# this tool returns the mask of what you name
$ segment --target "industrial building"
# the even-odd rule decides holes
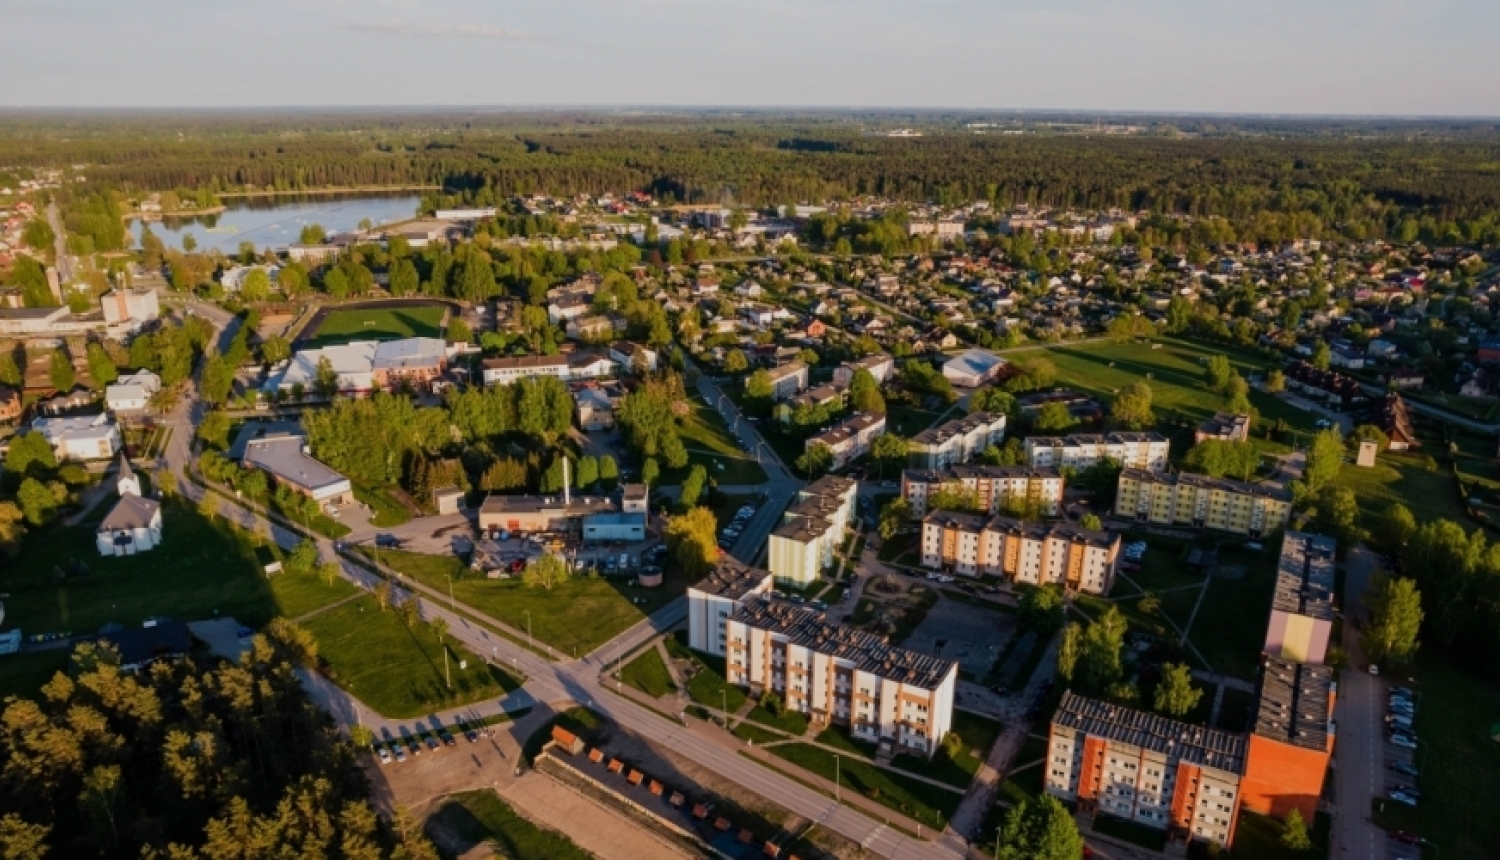
[[[1001,575],[1011,581],[1037,585],[1058,584],[1070,590],[1105,595],[1113,585],[1122,538],[1111,532],[1086,529],[1070,522],[1036,523],[1003,516],[990,517],[946,511],[932,511],[922,521],[922,565],[930,569],[947,571],[964,576]]]
[[[523,533],[553,532],[580,536],[583,540],[636,542],[644,540],[647,515],[640,503],[632,502],[630,511],[610,498],[593,496],[574,496],[567,490],[559,496],[508,495],[489,494],[480,506],[478,516],[479,528],[484,531],[507,531]]]
[[[1161,471],[1168,467],[1170,443],[1163,435],[1153,432],[1122,432],[1103,434],[1075,434],[1064,437],[1030,437],[1026,439],[1025,450],[1027,461],[1033,467],[1073,468],[1082,471],[1107,458],[1117,461],[1127,468]]]
[[[897,751],[932,757],[951,725],[958,671],[958,663],[888,645],[883,637],[826,622],[822,613],[748,591],[725,620],[726,680],[749,689],[753,697],[771,689],[781,697],[787,708],[809,716],[814,725],[846,725],[854,738],[875,743],[890,742]]]
[[[1213,529],[1256,538],[1285,526],[1291,514],[1292,500],[1290,492],[1278,487],[1186,473],[1167,473],[1127,467],[1120,473],[1115,510],[1116,516],[1142,522]]]
[[[978,349],[970,349],[944,362],[942,369],[943,375],[955,385],[970,387],[977,387],[995,379],[1002,372],[1008,364],[1006,360],[993,353]]]
[[[989,466],[955,465],[944,469],[908,469],[903,471],[901,488],[902,496],[910,505],[912,517],[923,517],[928,511],[928,498],[944,488],[972,493],[978,509],[988,514],[997,514],[1017,505],[1034,505],[1041,515],[1051,517],[1059,516],[1064,495],[1065,481],[1057,469],[1020,466]]]
[[[975,412],[966,416],[923,431],[911,438],[909,445],[909,462],[915,468],[938,469],[967,462],[992,445],[998,446],[1003,442],[1006,429],[1006,416],[1002,413]]]
[[[353,502],[352,484],[349,479],[311,456],[304,437],[297,435],[270,435],[249,440],[245,446],[243,461],[246,465],[262,469],[279,484],[287,486],[325,505],[345,505]]]

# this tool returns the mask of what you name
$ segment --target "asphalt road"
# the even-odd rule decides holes
[[[1385,740],[1382,728],[1385,685],[1381,679],[1368,674],[1355,625],[1351,621],[1362,613],[1360,601],[1372,575],[1379,567],[1378,557],[1362,544],[1350,548],[1346,560],[1343,644],[1351,670],[1340,673],[1335,715],[1337,730],[1336,751],[1336,809],[1331,837],[1330,856],[1336,860],[1377,860],[1386,856],[1387,834],[1369,821],[1372,798],[1385,795]]]

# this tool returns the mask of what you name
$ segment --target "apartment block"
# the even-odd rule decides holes
[[[922,566],[967,576],[1000,575],[1013,582],[1041,585],[1057,583],[1072,591],[1105,594],[1111,589],[1117,568],[1121,538],[1109,532],[1086,529],[1069,522],[1033,523],[1002,516],[991,517],[937,510],[922,519]]]
[[[1213,417],[1200,424],[1195,432],[1194,439],[1195,444],[1210,440],[1233,442],[1248,441],[1251,420],[1248,414],[1216,413]]]
[[[1290,492],[1276,487],[1186,473],[1166,473],[1128,467],[1120,473],[1115,513],[1121,517],[1163,525],[1180,525],[1214,529],[1257,538],[1285,525],[1290,517],[1292,499]]]
[[[772,592],[773,578],[770,571],[744,565],[727,555],[722,555],[712,573],[687,589],[689,647],[695,650],[722,657],[726,654],[726,621],[744,602]]]
[[[1335,587],[1334,558],[1336,542],[1331,538],[1288,531],[1283,541],[1271,614],[1263,652],[1272,657],[1298,663],[1322,664],[1325,660],[1334,614],[1333,596]]]
[[[846,725],[853,737],[873,742],[889,741],[897,750],[931,757],[951,726],[958,663],[890,646],[883,637],[826,622],[819,612],[762,596],[744,601],[726,620],[726,680],[750,689],[752,696],[771,689],[780,695],[788,708],[808,715],[815,725]]]
[[[1247,762],[1243,780],[1244,809],[1281,818],[1295,807],[1307,822],[1314,820],[1335,740],[1335,724],[1332,719],[1337,690],[1333,667],[1298,663],[1270,657],[1262,669],[1255,726],[1248,738]]]
[[[928,498],[945,487],[973,494],[980,510],[990,514],[1002,513],[1008,505],[1019,502],[1036,503],[1042,515],[1052,517],[1059,516],[1066,482],[1055,468],[1036,469],[1023,466],[990,466],[956,465],[943,469],[907,469],[902,474],[902,497],[910,504],[913,517],[923,517],[928,511]]]
[[[1104,434],[1076,434],[1063,437],[1028,437],[1025,446],[1027,461],[1032,467],[1044,467],[1086,469],[1107,458],[1118,461],[1128,468],[1161,471],[1167,467],[1170,452],[1168,439],[1155,432],[1125,432]]]
[[[854,374],[861,369],[869,371],[877,384],[883,384],[894,372],[895,366],[893,357],[889,354],[881,353],[845,362],[834,370],[833,385],[846,389],[850,386]]]
[[[1241,779],[1247,754],[1245,735],[1209,729],[1069,693],[1065,694],[1050,725],[1045,784],[1047,793],[1076,804],[1081,814],[1107,814],[1166,831],[1182,841],[1193,839],[1228,847],[1232,842],[1242,793]]]
[[[768,536],[768,565],[778,583],[804,586],[818,580],[824,568],[833,564],[834,554],[855,515],[856,481],[828,474],[799,491],[796,498],[783,515],[783,522]]]
[[[571,378],[570,364],[567,358],[562,356],[533,355],[484,359],[482,363],[482,377],[485,385],[509,385],[520,379],[541,376],[554,376],[564,380]]]
[[[839,469],[869,452],[874,440],[879,437],[885,435],[887,423],[884,413],[858,413],[836,426],[805,440],[805,450],[810,450],[819,445],[827,446],[833,454],[831,469]]]
[[[915,468],[938,469],[967,462],[990,445],[998,445],[1003,442],[1006,428],[1006,416],[1002,413],[975,412],[964,417],[921,432],[910,440],[909,453],[910,464]]]
[[[793,361],[768,370],[772,386],[772,401],[779,401],[788,399],[808,388],[809,370],[806,364],[800,361]]]

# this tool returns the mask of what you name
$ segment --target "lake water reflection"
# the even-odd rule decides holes
[[[385,194],[315,195],[280,195],[273,197],[233,197],[224,199],[226,211],[184,220],[173,218],[150,222],[132,220],[129,225],[133,241],[138,245],[144,223],[149,223],[152,230],[169,248],[181,249],[183,236],[192,234],[200,251],[215,248],[227,254],[236,252],[243,241],[253,242],[258,251],[265,248],[281,249],[297,242],[302,229],[306,224],[319,223],[329,234],[353,230],[365,219],[376,225],[413,218],[421,198],[408,192]]]

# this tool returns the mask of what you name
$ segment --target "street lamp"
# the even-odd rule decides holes
[[[835,752],[836,772],[836,802],[841,802],[841,756]]]
[[[451,572],[447,574],[448,582],[450,589],[450,611],[457,613],[455,604],[453,578]]]
[[[728,728],[727,695],[727,690],[721,688],[721,710],[723,714],[724,728]]]
[[[531,616],[529,610],[523,610],[527,620],[528,634],[528,647],[534,648],[534,643],[533,641]]]

